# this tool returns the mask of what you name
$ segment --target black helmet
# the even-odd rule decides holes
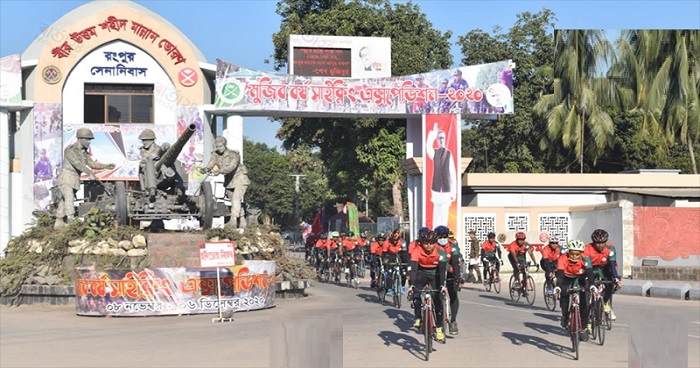
[[[591,236],[592,241],[596,243],[605,243],[609,240],[609,235],[607,231],[603,229],[598,229],[594,230]]]
[[[489,239],[497,237],[495,236],[497,235],[493,232],[489,232],[487,235],[488,240]]]

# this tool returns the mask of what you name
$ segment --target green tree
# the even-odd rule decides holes
[[[417,5],[410,2],[393,4],[388,0],[325,1],[309,0],[286,0],[278,2],[277,12],[282,18],[280,29],[272,37],[275,50],[273,57],[275,70],[286,68],[288,52],[288,35],[293,34],[311,34],[345,36],[367,36],[392,37],[392,75],[407,75],[439,69],[445,69],[451,66],[450,43],[451,31],[443,33],[435,29]],[[390,119],[284,118],[278,136],[287,150],[304,145],[320,149],[320,157],[325,165],[329,186],[336,195],[358,202],[358,193],[370,192],[370,196],[386,196],[385,190],[391,191],[392,205],[386,207],[384,198],[374,198],[371,203],[380,204],[377,215],[401,215],[403,198],[402,187],[404,179],[399,165],[393,167],[396,172],[388,174],[386,161],[397,162],[404,158],[403,148],[385,153],[386,145],[375,144],[377,132],[383,129],[385,138],[392,142],[405,140],[405,120]],[[364,152],[372,152],[373,158]],[[383,212],[387,208],[390,212]]]
[[[642,112],[644,125],[651,134],[662,133],[668,146],[679,142],[687,147],[693,172],[697,175],[697,165],[695,159],[694,148],[700,137],[700,30],[632,30],[624,32],[618,43],[621,57],[620,61],[613,69],[612,76],[620,86],[623,105]]]
[[[554,90],[552,94],[544,95],[534,107],[535,113],[546,118],[547,124],[547,134],[542,141],[542,145],[553,145],[559,143],[566,149],[572,148],[579,160],[583,173],[584,161],[584,152],[595,163],[609,145],[614,130],[613,121],[604,109],[605,97],[614,94],[612,84],[598,72],[602,66],[609,65],[615,54],[613,47],[600,30],[564,30],[555,33],[555,41],[557,58],[554,64]]]
[[[477,121],[469,122],[468,129],[475,133],[463,134],[463,152],[474,158],[471,169],[478,172],[485,171],[487,166],[485,160],[488,155],[488,167],[490,172],[545,172],[544,162],[548,151],[540,151],[540,132],[544,130],[543,121],[533,116],[532,108],[543,93],[551,93],[552,78],[551,67],[553,63],[554,45],[551,35],[554,26],[555,14],[546,8],[536,13],[525,12],[517,15],[516,23],[504,34],[499,26],[493,29],[492,35],[482,30],[473,30],[459,37],[458,44],[463,55],[462,64],[471,65],[496,62],[511,59],[516,65],[513,77],[515,108],[514,114],[500,117],[495,121]],[[565,159],[561,159],[556,149],[551,161],[557,164]],[[489,73],[479,77],[484,84],[494,77]]]

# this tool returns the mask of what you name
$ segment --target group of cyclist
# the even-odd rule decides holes
[[[459,307],[458,290],[465,281],[462,277],[461,267],[463,260],[458,243],[447,226],[439,226],[432,230],[424,226],[419,230],[417,239],[407,245],[398,230],[392,231],[388,237],[381,232],[372,240],[367,229],[356,239],[352,232],[346,235],[334,231],[329,234],[310,235],[307,239],[307,254],[313,251],[315,255],[317,272],[322,272],[324,261],[340,258],[344,260],[344,273],[351,272],[350,263],[369,253],[371,288],[378,287],[379,274],[390,263],[401,263],[401,290],[392,290],[393,280],[387,280],[387,295],[394,293],[407,293],[413,301],[415,319],[414,328],[421,328],[419,291],[426,287],[449,294],[451,314],[449,329],[451,334],[459,334],[456,320]],[[614,321],[616,317],[611,307],[613,291],[622,286],[620,277],[617,272],[616,249],[609,241],[607,230],[597,229],[591,234],[591,242],[586,244],[580,240],[572,239],[565,246],[560,246],[558,237],[553,235],[541,250],[540,266],[545,272],[545,279],[548,284],[547,291],[559,298],[562,313],[561,326],[567,328],[569,299],[565,293],[575,282],[583,287],[580,302],[582,323],[581,340],[586,341],[592,329],[589,319],[589,294],[595,291],[595,279],[608,281],[603,292],[604,311]],[[527,254],[535,265],[534,247],[527,243],[525,232],[517,232],[513,242],[504,246],[516,278],[526,264]],[[503,262],[501,255],[501,245],[496,239],[496,233],[490,232],[480,248],[480,255],[483,265],[483,276],[486,281],[490,263],[495,263],[497,275]],[[440,298],[434,298],[437,319],[442,320],[443,307]],[[435,336],[438,341],[444,340],[445,332],[438,326]],[[556,284],[551,283],[556,275]]]
[[[418,238],[407,244],[398,230],[391,231],[388,238],[385,233],[379,233],[371,240],[367,230],[362,232],[359,238],[355,238],[352,232],[347,234],[334,231],[329,234],[310,234],[306,241],[307,256],[313,254],[317,272],[320,276],[326,266],[339,259],[344,260],[344,272],[354,279],[357,275],[352,274],[351,263],[357,261],[369,253],[371,288],[385,287],[388,296],[394,293],[408,294],[413,301],[415,317],[414,328],[421,328],[420,309],[420,294],[416,292],[426,287],[435,290],[440,290],[449,295],[451,314],[448,332],[456,336],[459,332],[456,320],[459,307],[459,301],[457,293],[464,282],[460,266],[463,261],[459,246],[453,232],[446,226],[438,226],[432,230],[426,227],[421,228],[418,233]],[[400,271],[398,275],[389,274],[390,279],[380,285],[378,276],[392,264],[400,264]],[[442,318],[442,306],[439,298],[435,298],[435,308],[438,320]],[[392,290],[393,281],[390,277],[400,277],[401,290]],[[445,340],[445,332],[438,326],[435,335],[437,341]]]
[[[617,271],[616,249],[609,241],[609,233],[603,229],[595,229],[591,235],[591,242],[587,244],[577,239],[571,239],[565,247],[559,246],[559,239],[555,236],[551,237],[547,245],[542,248],[542,258],[540,264],[545,273],[546,282],[550,283],[553,278],[553,273],[556,277],[556,285],[551,285],[553,294],[560,299],[560,305],[562,313],[561,326],[565,328],[569,325],[569,299],[565,292],[576,283],[583,288],[580,295],[581,326],[587,326],[581,333],[581,340],[585,342],[592,331],[592,326],[589,320],[589,296],[594,293],[596,280],[613,282],[605,284],[603,294],[604,312],[610,314],[610,319],[614,321],[616,317],[611,307],[613,291],[623,286]]]

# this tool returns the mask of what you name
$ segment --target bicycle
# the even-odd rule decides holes
[[[352,278],[352,282],[353,286],[357,289],[359,286],[360,280],[358,279],[361,267],[358,264],[357,255],[354,255],[354,258],[351,260],[350,275]]]
[[[387,281],[387,273],[384,268],[383,263],[380,262],[378,269],[376,273],[378,280],[376,285],[377,289],[377,295],[380,302],[383,303],[385,302]]]
[[[573,287],[566,289],[569,299],[569,319],[567,329],[569,331],[572,344],[572,350],[575,354],[575,360],[579,360],[579,333],[582,332],[579,298],[579,294],[583,289],[578,285],[578,281],[576,281]]]
[[[355,253],[355,261],[358,265],[358,271],[355,275],[361,279],[364,279],[365,275],[365,271],[366,265],[365,258],[364,249],[360,249],[359,252]]]
[[[604,308],[603,294],[606,284],[615,284],[611,281],[607,281],[596,278],[595,284],[595,292],[592,292],[590,304],[590,319],[592,326],[592,339],[594,340],[598,339],[600,346],[604,345],[605,339],[605,330],[612,325],[609,313],[605,313]]]
[[[401,279],[402,273],[401,266],[405,264],[401,263],[392,263],[388,263],[388,265],[393,268],[388,278],[392,280],[393,298],[394,304],[399,310],[401,307]]]
[[[539,268],[539,266],[529,263],[525,265],[521,262],[519,265],[520,272],[519,273],[519,279],[516,280],[515,273],[511,276],[509,284],[510,294],[511,299],[515,302],[519,301],[521,296],[525,296],[526,299],[529,305],[534,305],[535,297],[534,279],[529,274],[527,270],[532,267],[536,267]]]
[[[501,287],[498,269],[496,267],[496,263],[491,261],[490,259],[485,259],[488,263],[487,276],[484,281],[484,286],[487,292],[491,291],[492,287],[497,294],[500,294]]]
[[[451,331],[450,328],[450,324],[452,317],[451,304],[451,300],[449,296],[449,292],[444,292],[446,293],[441,293],[441,298],[443,309],[443,319],[442,323],[443,331],[446,334]],[[447,278],[447,281],[448,286],[451,282],[455,283],[459,291],[461,290],[458,283],[456,283],[456,280],[452,278]],[[446,339],[442,342],[446,344]]]
[[[436,329],[435,321],[437,320],[433,300],[432,294],[441,291],[434,289],[429,289],[427,287],[419,291],[421,295],[421,326],[424,337],[425,345],[425,355],[426,361],[429,361],[429,356],[432,349],[432,341],[435,337]],[[408,295],[412,300],[412,293]],[[445,343],[444,339],[442,343]]]
[[[323,282],[328,283],[330,279],[330,273],[331,273],[329,264],[328,259],[324,258],[322,254],[318,254],[317,257],[320,271],[318,274],[319,280]]]
[[[553,291],[554,287],[557,285],[557,281],[555,273],[551,272],[549,278],[544,281],[543,288],[543,294],[545,302],[546,308],[551,311],[555,311],[558,298]]]

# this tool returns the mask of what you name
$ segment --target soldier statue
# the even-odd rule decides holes
[[[75,212],[74,203],[75,195],[80,186],[80,177],[81,173],[86,173],[92,181],[98,179],[91,169],[114,169],[115,165],[113,163],[105,164],[94,162],[88,151],[91,141],[95,137],[89,128],[79,128],[76,134],[78,142],[70,145],[64,150],[63,164],[57,181],[57,185],[60,190],[60,196],[57,200],[57,217],[53,228],[58,228],[66,226],[74,217]]]
[[[241,206],[245,193],[250,182],[247,175],[247,170],[241,161],[239,152],[226,148],[227,140],[223,137],[217,137],[215,140],[215,150],[212,154],[209,162],[206,167],[199,170],[204,173],[209,173],[213,175],[224,174],[224,184],[228,196],[232,203],[230,220],[226,226],[236,228],[242,228],[246,226],[245,215],[244,211]]]
[[[143,190],[147,188],[146,181],[146,174],[147,166],[151,169],[155,162],[160,159],[165,150],[155,143],[156,136],[154,131],[151,129],[145,129],[138,137],[142,142],[142,146],[139,148],[141,159],[139,166],[139,174],[140,186]],[[148,194],[154,196],[156,188],[152,188],[153,193]]]

